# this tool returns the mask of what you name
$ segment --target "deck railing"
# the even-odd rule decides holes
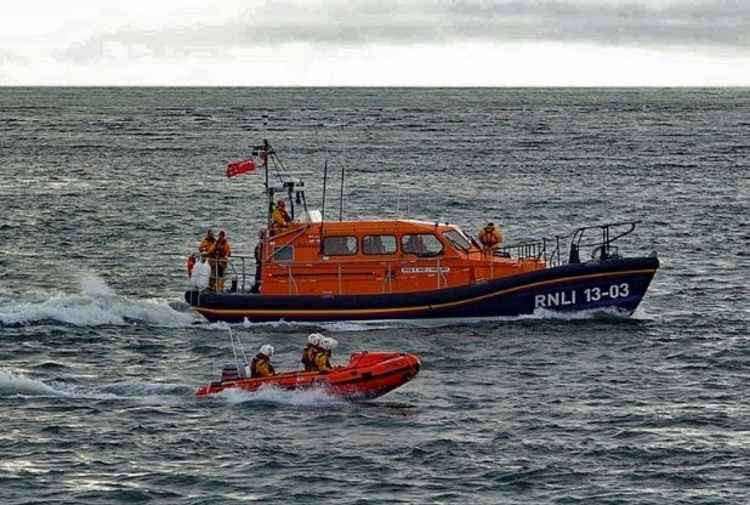
[[[571,236],[558,236],[551,238],[545,238],[538,240],[508,245],[497,248],[494,252],[494,256],[522,260],[528,260],[543,261],[547,267],[559,266],[563,264],[563,259],[560,254],[561,246],[565,244],[565,240]]]

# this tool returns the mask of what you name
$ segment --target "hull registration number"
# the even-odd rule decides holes
[[[586,288],[578,292],[573,289],[535,295],[534,308],[549,308],[575,305],[580,302],[588,303],[597,302],[602,300],[624,298],[630,296],[630,288],[628,283],[621,283],[619,284],[613,284],[607,287],[596,287]]]

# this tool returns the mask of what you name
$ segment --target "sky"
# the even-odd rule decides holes
[[[360,0],[221,0],[129,0],[125,2],[90,1],[4,0],[0,5],[0,85],[327,86],[750,86],[750,0],[430,0],[394,1]]]

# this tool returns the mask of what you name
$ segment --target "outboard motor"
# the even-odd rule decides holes
[[[246,377],[245,372],[245,367],[240,367],[237,363],[231,362],[225,362],[222,368],[221,380],[224,381],[241,379]]]

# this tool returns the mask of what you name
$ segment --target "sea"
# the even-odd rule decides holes
[[[162,503],[169,504],[320,503],[343,504],[747,504],[750,500],[750,339],[750,88],[581,88],[0,88],[0,502],[5,505]],[[327,165],[326,219],[407,218],[455,223],[473,235],[490,220],[501,229],[506,244],[567,234],[580,226],[639,219],[635,232],[617,242],[621,256],[658,254],[662,265],[633,317],[607,312],[564,315],[541,311],[525,317],[472,320],[214,324],[191,312],[182,295],[189,285],[184,264],[208,228],[226,230],[235,255],[250,255],[265,218],[262,170],[227,179],[223,172],[228,161],[244,159],[267,138],[291,172],[305,181],[308,206],[322,207],[323,169]],[[424,366],[415,380],[379,399],[356,403],[330,398],[324,391],[288,392],[271,389],[196,399],[194,389],[215,379],[222,363],[231,359],[230,329],[252,354],[261,344],[273,344],[276,370],[295,370],[308,333],[321,332],[338,340],[334,362],[360,350],[402,351],[420,355]]]

